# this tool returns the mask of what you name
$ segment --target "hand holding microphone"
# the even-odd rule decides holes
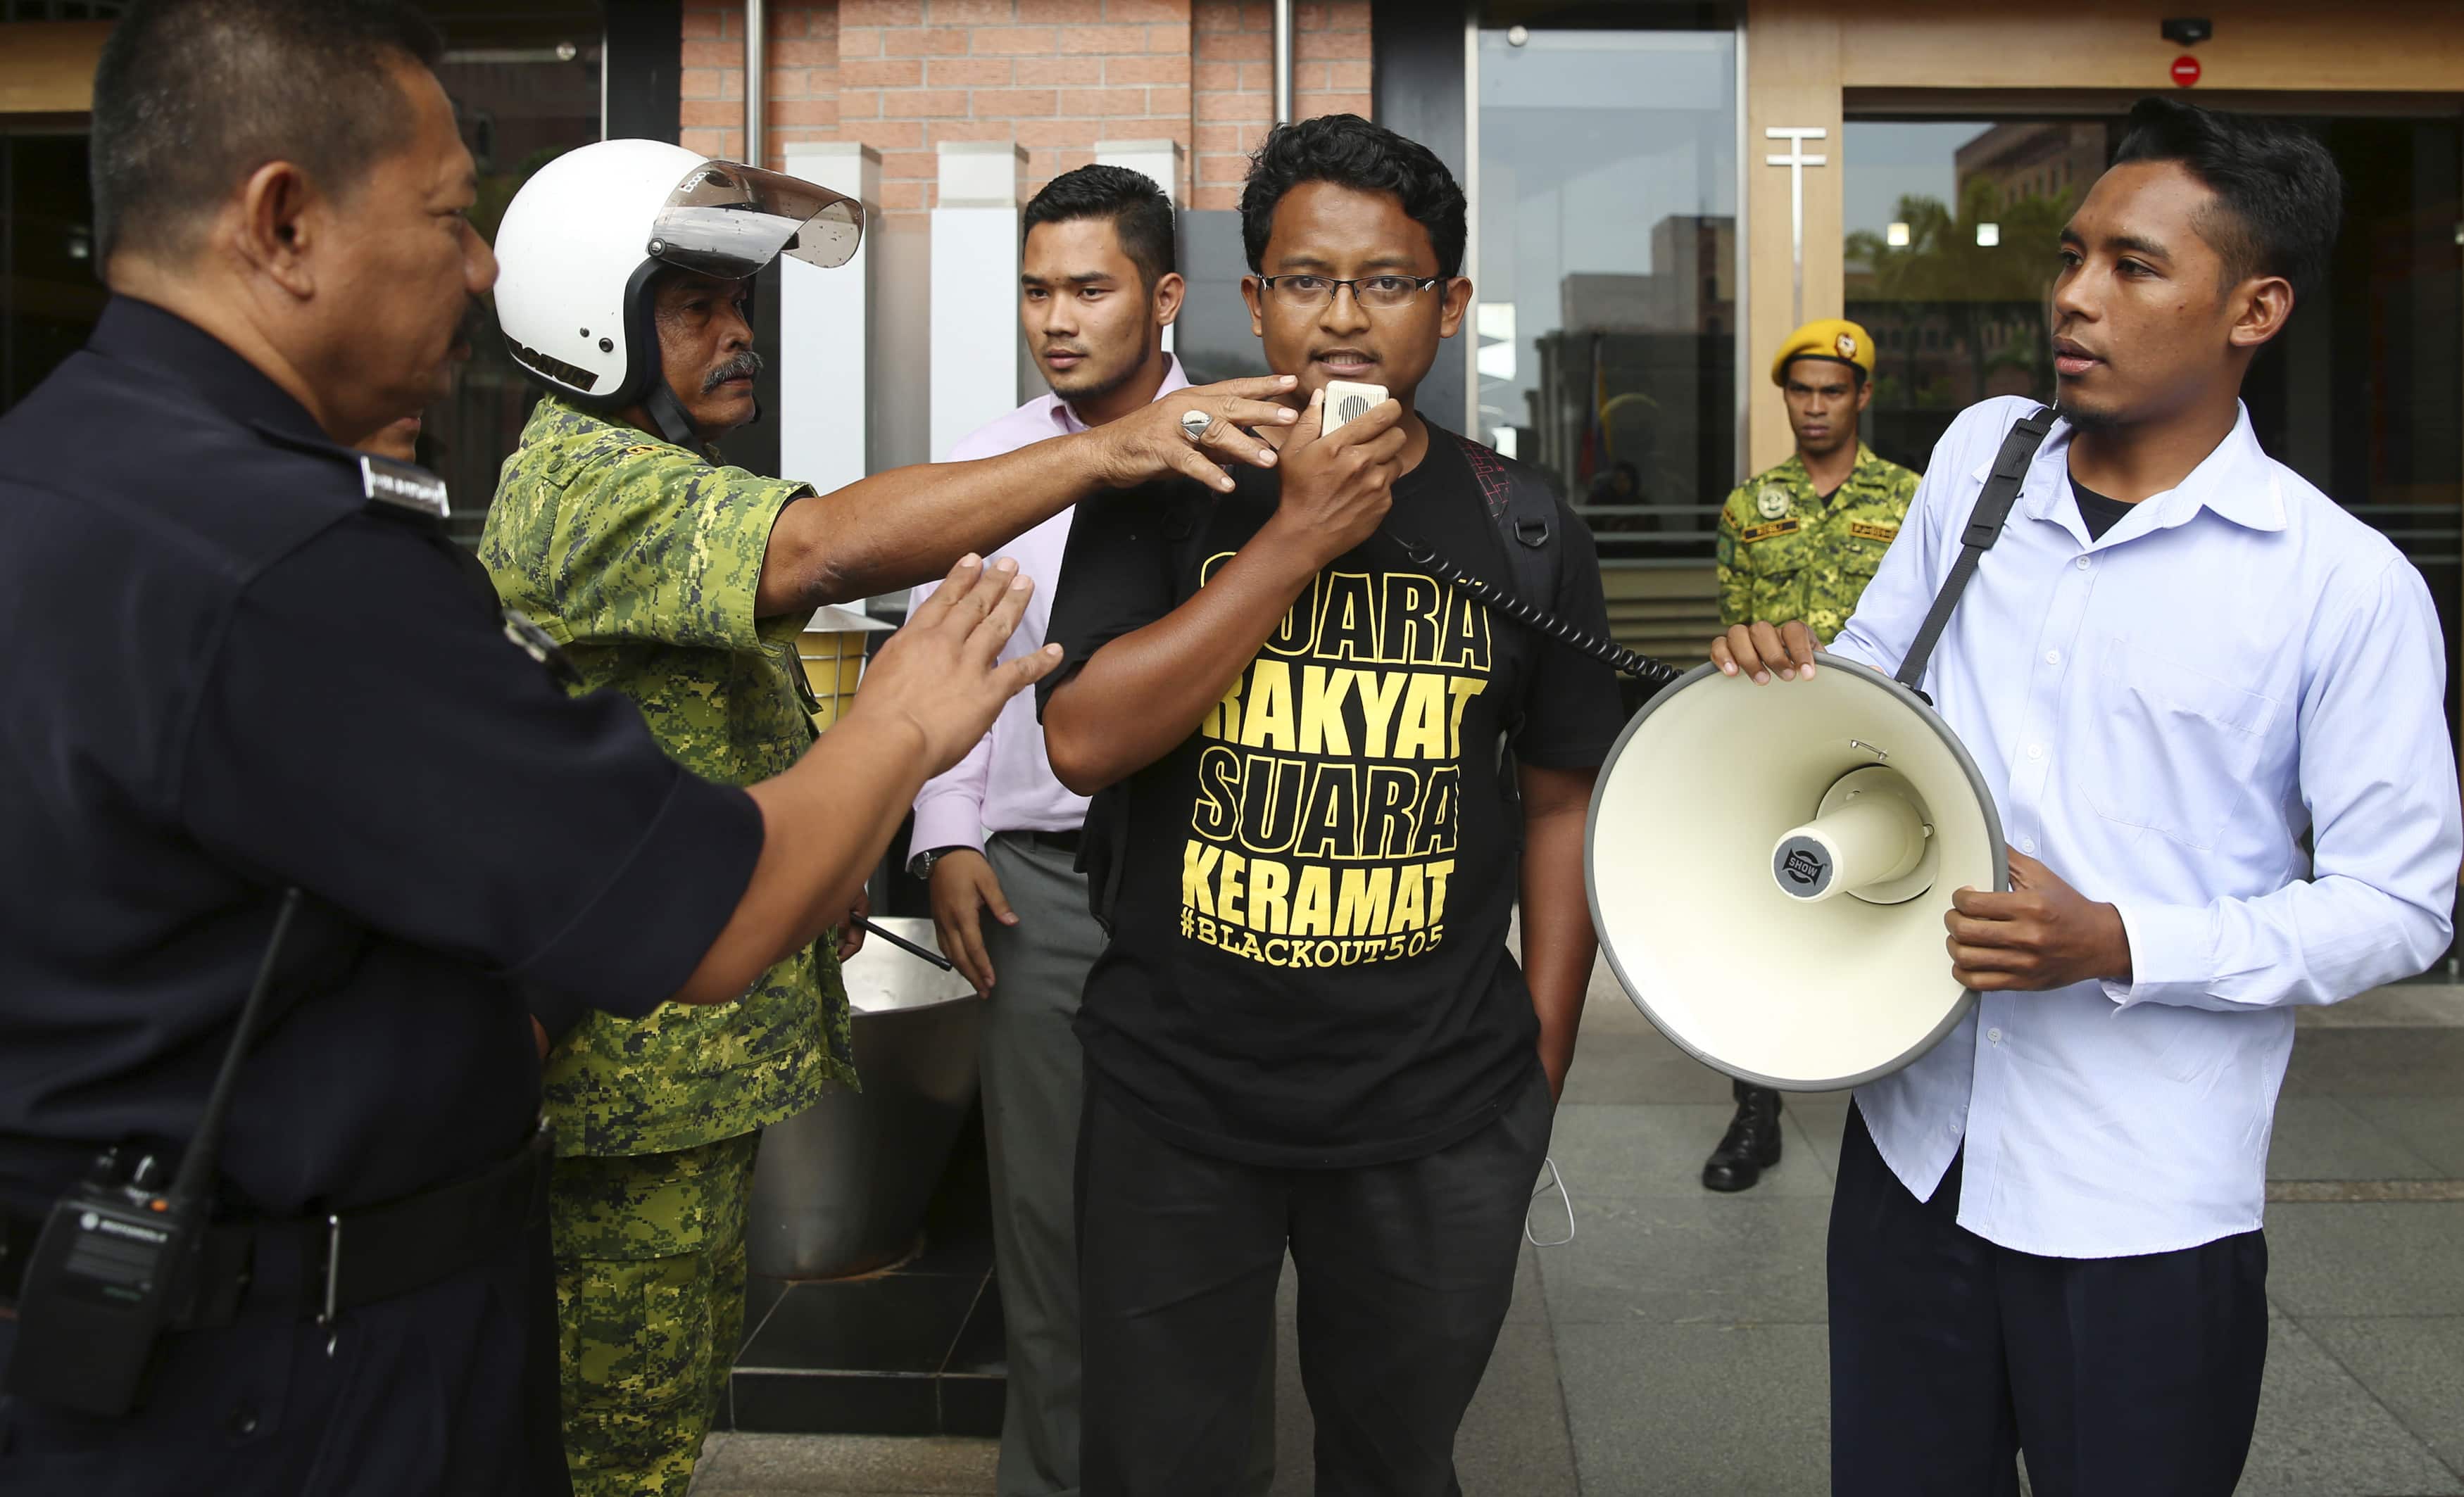
[[[1337,408],[1338,387],[1332,386],[1314,395],[1283,447],[1285,468],[1278,509],[1268,525],[1287,534],[1318,566],[1340,557],[1372,536],[1388,514],[1406,435],[1400,426],[1403,408],[1377,386],[1353,386],[1375,395],[1366,410],[1344,419]]]

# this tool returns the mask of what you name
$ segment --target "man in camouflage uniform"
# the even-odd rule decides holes
[[[1089,495],[1182,473],[1229,488],[1219,463],[1272,460],[1249,428],[1291,420],[1281,380],[1242,380],[1180,391],[1173,404],[981,462],[891,469],[830,495],[720,464],[708,445],[758,414],[745,296],[752,274],[788,247],[849,248],[820,187],[647,141],[605,141],[558,158],[523,187],[499,230],[496,308],[512,355],[547,389],[503,469],[479,552],[501,595],[564,647],[588,689],[612,686],[633,698],[667,753],[707,779],[744,784],[785,771],[814,742],[814,701],[794,644],[816,606],[907,588],[997,547]],[[809,1108],[835,1083],[853,1087],[849,1011],[829,936],[772,967],[734,1005],[664,1008],[639,1023],[595,1014],[554,1042],[543,1084],[559,1155],[549,1200],[557,1261],[565,1450],[577,1497],[682,1497],[741,1339],[746,1219],[759,1129]],[[624,340],[574,330],[603,320],[609,301],[622,301]],[[849,825],[874,808],[851,793]],[[676,253],[639,261],[644,243]]]
[[[1876,456],[1857,436],[1859,418],[1871,399],[1873,341],[1860,325],[1842,319],[1821,319],[1800,328],[1783,345],[1772,364],[1772,381],[1782,389],[1795,444],[1794,454],[1729,493],[1718,521],[1716,551],[1722,625],[1802,619],[1819,642],[1828,642],[1845,624],[1894,539],[1918,487],[1918,474]],[[1705,1187],[1725,1193],[1749,1189],[1780,1157],[1779,1093],[1740,1081],[1734,1085],[1738,1112],[1702,1172]]]
[[[742,1335],[746,1216],[759,1129],[813,1106],[833,1083],[854,1086],[849,1009],[829,938],[776,965],[735,1005],[665,1006],[639,1023],[594,1012],[554,1046],[544,1085],[560,1155],[550,1198],[557,1260],[567,1456],[578,1494],[683,1493]],[[806,612],[763,610],[760,578],[775,522],[807,486],[755,474],[548,396],[539,401],[504,470],[479,551],[502,596],[561,642],[590,689],[612,686],[636,701],[665,751],[698,775],[746,784],[787,770],[813,740],[812,699],[795,647]],[[732,306],[714,313],[711,298],[738,294],[679,276],[660,290],[661,331],[737,319]],[[730,390],[757,365],[740,347],[718,386]]]

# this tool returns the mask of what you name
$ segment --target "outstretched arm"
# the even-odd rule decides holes
[[[1297,413],[1270,401],[1292,387],[1289,376],[1229,381],[1187,390],[1098,429],[971,462],[913,465],[873,474],[827,495],[803,497],[783,507],[771,531],[759,588],[757,609],[764,618],[896,591],[939,577],[966,553],[990,554],[1049,517],[1097,492],[1173,475],[1196,477],[1221,492],[1231,487],[1221,463],[1273,467],[1277,452],[1243,428],[1289,424]],[[1193,444],[1178,423],[1192,409],[1216,417],[1201,443]]]
[[[952,764],[982,737],[1004,701],[1058,664],[1058,650],[1045,649],[1003,663],[997,657],[1023,612],[1031,584],[1006,561],[988,567],[973,557],[962,560],[946,583],[876,655],[850,708],[792,769],[748,788],[764,826],[759,861],[734,913],[674,998],[685,1002],[721,1002],[737,998],[762,972],[844,917],[899,826],[924,778]]]

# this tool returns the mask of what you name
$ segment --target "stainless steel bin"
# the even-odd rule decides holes
[[[982,1001],[964,980],[875,937],[847,963],[845,976],[853,1010],[853,1046],[863,1091],[834,1090],[812,1109],[767,1128],[758,1160],[748,1224],[748,1267],[756,1275],[780,1278],[833,1278],[864,1273],[895,1263],[913,1250],[930,1199],[978,1089],[978,1037]],[[937,946],[930,919],[892,916],[874,922],[928,948]]]

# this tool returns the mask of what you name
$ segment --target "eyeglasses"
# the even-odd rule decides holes
[[[1448,277],[1433,276],[1382,275],[1344,280],[1312,275],[1285,275],[1259,277],[1261,286],[1281,304],[1296,310],[1323,308],[1331,302],[1339,289],[1350,287],[1358,305],[1373,310],[1396,309],[1410,303],[1417,296],[1444,283]]]

